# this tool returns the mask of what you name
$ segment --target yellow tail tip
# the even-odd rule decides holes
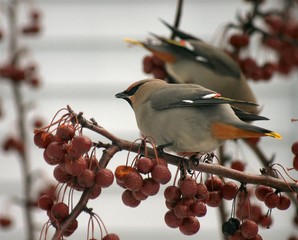
[[[134,45],[143,46],[144,44],[140,41],[134,39],[128,38],[123,38],[123,41]]]
[[[282,136],[279,134],[275,132],[270,132],[265,134],[267,136],[268,136],[278,139],[282,139]]]

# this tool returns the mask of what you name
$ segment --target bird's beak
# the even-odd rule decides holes
[[[127,93],[123,92],[119,92],[121,93],[117,93],[115,96],[116,98],[120,98],[125,99],[129,97]]]

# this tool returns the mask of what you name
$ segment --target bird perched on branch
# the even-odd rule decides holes
[[[260,119],[260,117],[237,109],[235,112],[230,104],[236,103],[242,105],[255,105],[254,103],[222,97],[219,93],[195,84],[171,84],[159,79],[147,79],[136,82],[131,85],[124,91],[116,94],[116,97],[124,99],[129,103],[134,111],[138,127],[144,136],[151,136],[159,147],[166,147],[166,149],[182,154],[193,155],[193,153],[205,153],[212,152],[226,140],[244,138],[250,138],[268,136],[279,139],[282,138],[278,133],[243,122],[247,119],[252,120]]]
[[[143,47],[165,62],[165,67],[168,74],[178,83],[192,83],[200,85],[218,92],[226,97],[245,101],[256,102],[256,99],[241,70],[240,67],[236,61],[221,49],[214,47],[191,35],[181,31],[176,28],[171,26],[164,21],[162,21],[181,41],[177,41],[153,34],[152,34],[157,41],[140,41],[126,38],[125,41],[129,43]],[[236,105],[244,110],[255,114],[259,112],[259,109],[255,106],[246,105],[244,106]]]

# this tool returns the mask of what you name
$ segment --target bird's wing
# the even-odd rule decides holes
[[[159,90],[151,96],[150,100],[152,108],[156,110],[160,110],[172,108],[185,107],[194,107],[206,105],[227,104],[225,103],[231,104],[235,103],[240,104],[258,106],[255,103],[238,100],[226,98],[221,96],[220,94],[210,90],[202,87],[198,85],[190,84],[175,84]]]
[[[260,120],[270,120],[266,117],[262,116],[250,113],[249,113],[238,108],[234,106],[232,106],[232,108],[234,112],[237,116],[240,119],[245,122],[255,121]]]

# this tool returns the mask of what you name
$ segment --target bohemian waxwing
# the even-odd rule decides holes
[[[251,125],[239,119],[237,115],[240,112],[249,118],[254,115],[240,111],[234,111],[230,104],[235,103],[246,105],[251,105],[252,103],[226,98],[215,92],[196,84],[171,84],[159,79],[146,79],[134,83],[124,91],[116,94],[116,97],[125,99],[131,106],[134,111],[138,127],[144,136],[151,136],[159,147],[166,146],[166,149],[177,153],[190,155],[197,152],[206,153],[213,151],[226,140],[231,139],[248,138],[266,136],[270,136],[281,140],[281,136],[277,133],[266,129]]]
[[[252,102],[256,102],[256,99],[241,70],[237,62],[221,49],[214,47],[191,35],[183,32],[171,26],[163,21],[166,26],[170,28],[172,32],[182,40],[180,41],[176,41],[152,34],[158,41],[139,41],[126,38],[125,41],[145,48],[151,52],[156,56],[165,62],[166,71],[176,83],[192,83],[200,85],[218,92],[222,95],[229,98]],[[249,105],[237,106],[246,111],[256,114],[260,111],[256,106]]]

